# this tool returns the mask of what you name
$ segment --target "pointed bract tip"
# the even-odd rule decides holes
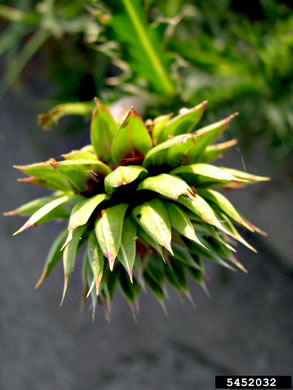
[[[184,293],[190,302],[193,307],[196,308],[196,305],[189,290],[185,290]]]
[[[96,307],[96,303],[93,303],[92,306],[92,321],[93,323],[95,319]]]
[[[202,107],[203,111],[204,111],[208,102],[209,101],[205,100],[203,101],[194,107],[193,110],[195,110]]]
[[[197,106],[197,107],[201,107],[202,109],[200,116],[200,120],[201,119],[205,111],[208,101],[206,100],[202,102],[202,103]]]
[[[108,110],[105,105],[101,103],[99,99],[96,97],[94,97],[94,101],[96,105],[96,107],[93,113],[98,109],[102,109],[108,111]]]
[[[60,308],[63,304],[66,293],[68,285],[68,282],[70,275],[66,275],[65,273],[64,278],[64,285],[62,297],[60,304]]]
[[[115,261],[115,257],[113,257],[108,251],[106,255],[106,256],[109,262],[110,271],[113,271],[113,269]]]
[[[86,301],[87,291],[88,290],[84,287],[82,292],[81,307],[81,311],[82,311]]]
[[[72,232],[70,229],[67,237],[66,240],[60,250],[61,251],[65,250],[64,249],[72,239]]]
[[[202,281],[201,284],[201,286],[203,290],[209,299],[211,298],[211,296],[207,287],[204,281]]]
[[[93,280],[88,292],[86,296],[86,298],[88,298],[92,291],[95,285],[95,280]]]
[[[172,248],[170,244],[164,244],[163,247],[165,247],[172,255],[173,257],[174,255]]]
[[[37,180],[35,177],[31,176],[30,177],[18,178],[17,181],[19,182],[23,182],[31,184],[37,185],[39,184],[35,181]]]
[[[262,235],[263,236],[267,237],[268,235],[269,234],[256,226],[252,224],[250,224],[255,232],[257,232],[257,233]]]
[[[101,284],[99,280],[97,278],[96,280],[96,295],[98,296],[100,292],[100,288]]]
[[[47,270],[44,270],[41,275],[39,279],[35,285],[34,288],[36,289],[40,288],[39,287],[43,282],[46,279],[47,275]]]
[[[23,171],[23,170],[25,166],[23,165],[13,165],[13,168],[17,169],[21,171]]]
[[[133,276],[132,271],[128,266],[127,271],[127,272],[129,276],[131,283],[133,283]]]
[[[240,114],[237,112],[234,113],[229,116],[230,119],[232,119]]]
[[[54,159],[52,158],[48,160],[48,162],[50,165],[55,171],[56,167],[56,166],[60,165],[60,162],[58,162]]]
[[[233,258],[233,263],[241,270],[246,273],[248,273],[247,269],[235,258]]]
[[[164,300],[159,300],[159,302],[161,306],[166,317],[168,318],[168,313]]]
[[[132,105],[129,110],[126,114],[121,123],[126,122],[130,116],[134,115],[135,116],[139,118],[145,127],[145,124],[141,116],[135,109]]]
[[[13,236],[15,236],[20,233],[26,230],[33,225],[27,224],[29,225],[24,224],[21,228],[14,233],[13,232]]]
[[[130,306],[130,309],[134,322],[137,323],[137,319],[135,307],[133,304],[128,305]]]
[[[260,176],[256,176],[256,181],[271,181],[271,178],[270,177]]]
[[[227,127],[231,120],[235,117],[239,115],[239,113],[237,112],[234,113],[225,118],[223,121],[226,127],[225,128]]]
[[[3,212],[3,216],[19,215],[21,214],[16,210],[11,210],[13,211]]]

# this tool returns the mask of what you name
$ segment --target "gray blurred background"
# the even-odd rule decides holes
[[[268,238],[245,236],[258,250],[257,255],[239,245],[238,258],[248,270],[248,274],[228,272],[213,264],[207,264],[209,297],[192,281],[189,287],[197,308],[187,302],[181,303],[176,294],[170,291],[167,318],[151,294],[142,294],[137,324],[133,321],[128,305],[118,290],[114,302],[110,324],[105,320],[103,311],[98,307],[95,322],[91,320],[89,305],[80,311],[80,260],[76,266],[63,307],[59,307],[63,286],[62,263],[36,292],[34,286],[39,277],[51,243],[64,224],[51,222],[11,237],[24,221],[19,217],[5,217],[1,214],[48,192],[42,189],[16,182],[20,174],[11,166],[46,160],[89,143],[89,123],[80,118],[64,119],[49,133],[38,128],[36,116],[60,102],[92,99],[94,95],[105,97],[107,103],[123,95],[124,83],[110,88],[105,79],[121,73],[101,44],[104,38],[118,46],[118,57],[131,67],[131,57],[127,51],[132,43],[120,41],[120,33],[115,38],[85,5],[83,0],[66,1],[34,0],[2,0],[0,8],[0,145],[1,172],[0,275],[0,390],[214,390],[215,375],[293,375],[293,225],[292,70],[293,31],[292,2],[285,0],[255,0],[252,8],[250,3],[228,0],[152,0],[140,2],[150,6],[149,13],[152,20],[161,15],[171,17],[186,12],[182,22],[166,36],[161,34],[158,39],[165,42],[165,54],[176,53],[185,63],[180,74],[179,91],[185,90],[185,100],[180,92],[167,107],[156,93],[156,84],[142,84],[155,100],[147,115],[175,112],[184,104],[190,107],[206,99],[210,100],[203,122],[215,121],[235,111],[241,112],[231,125],[230,136],[242,139],[241,146],[230,152],[220,164],[271,177],[273,181],[230,193],[229,197],[244,215],[268,233]],[[143,69],[134,67],[125,80],[136,85],[137,79],[144,78]],[[4,5],[35,15],[36,19],[22,19]],[[107,0],[107,4],[116,12],[117,2]],[[43,37],[40,46],[35,46],[37,38]]]
[[[257,174],[273,176],[273,186],[269,183],[233,193],[230,197],[244,214],[269,234],[267,238],[247,237],[259,252],[255,254],[239,246],[238,257],[248,270],[248,274],[227,272],[214,265],[207,265],[209,276],[207,283],[211,298],[192,282],[190,287],[196,306],[195,310],[187,301],[182,304],[176,295],[170,292],[170,300],[167,304],[168,318],[150,294],[142,296],[138,321],[134,323],[127,304],[119,292],[115,297],[111,323],[106,322],[102,309],[97,308],[96,319],[92,322],[88,305],[80,312],[80,267],[78,261],[63,308],[59,307],[63,285],[63,273],[61,264],[36,292],[33,287],[40,274],[50,244],[62,226],[53,222],[33,228],[13,238],[12,234],[24,222],[20,217],[1,217],[0,245],[1,249],[0,298],[1,305],[0,324],[0,390],[47,390],[77,390],[214,389],[214,375],[272,375],[276,374],[291,375],[293,371],[293,321],[292,200],[292,186],[279,186],[278,167],[268,168],[262,144],[258,142],[244,158],[239,148],[229,154],[222,164],[242,168],[242,157],[247,170]],[[16,181],[18,174],[11,165],[41,161],[82,146],[89,141],[86,123],[83,132],[67,134],[60,125],[51,132],[44,132],[37,126],[36,116],[41,109],[34,101],[11,92],[6,94],[0,106],[1,206],[1,213],[46,193],[45,191]],[[45,85],[36,83],[34,93],[42,95]]]

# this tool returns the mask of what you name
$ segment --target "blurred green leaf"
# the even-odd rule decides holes
[[[118,41],[123,42],[126,46],[130,56],[129,60],[135,73],[144,79],[147,79],[151,84],[153,89],[162,94],[169,95],[173,95],[175,91],[174,87],[169,75],[168,66],[169,59],[167,54],[163,49],[159,38],[155,32],[146,22],[143,9],[139,0],[122,0],[123,5],[118,12],[115,12],[110,20],[110,24],[114,31]]]

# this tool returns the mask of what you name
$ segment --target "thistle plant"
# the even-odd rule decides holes
[[[254,232],[262,232],[240,214],[220,190],[238,188],[269,179],[230,168],[215,166],[210,163],[236,144],[236,140],[212,144],[226,128],[235,114],[192,133],[192,131],[205,110],[206,101],[191,109],[182,109],[177,116],[165,115],[144,122],[132,106],[120,124],[116,123],[108,110],[96,98],[96,107],[92,114],[91,127],[91,144],[63,155],[61,162],[51,158],[45,162],[14,167],[29,176],[19,180],[28,183],[43,186],[54,191],[51,195],[36,199],[6,214],[31,216],[15,235],[33,226],[56,219],[68,219],[68,227],[57,236],[48,254],[41,277],[35,287],[39,286],[63,258],[64,277],[63,302],[71,275],[75,266],[77,252],[85,246],[82,263],[83,303],[90,295],[94,314],[97,301],[101,304],[109,317],[116,285],[119,285],[133,312],[137,309],[137,301],[141,290],[149,289],[163,306],[167,283],[178,292],[190,298],[187,274],[205,289],[205,273],[203,259],[209,260],[228,268],[245,270],[235,256],[235,243],[239,241],[250,249],[255,250],[237,231],[235,224]]]

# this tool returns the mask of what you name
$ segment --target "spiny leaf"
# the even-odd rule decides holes
[[[228,260],[234,265],[241,269],[242,271],[247,273],[247,271],[243,265],[236,259],[232,252],[228,247],[225,242],[221,242],[217,236],[211,236],[207,239],[208,243],[218,255]]]
[[[69,160],[59,161],[51,160],[50,163],[53,169],[65,176],[72,184],[77,189],[82,192],[88,190],[88,181],[89,177],[93,177],[94,179],[99,176],[104,177],[112,171],[107,165],[100,161],[96,160],[80,160],[76,159],[74,160]]]
[[[18,178],[17,181],[22,182],[29,184],[33,184],[32,185],[44,187],[48,189],[54,190],[58,190],[59,191],[61,189],[59,183],[54,181],[52,178],[52,180],[41,178],[39,178],[32,176],[24,178]],[[70,190],[69,187],[66,191],[68,191],[72,190],[72,187],[68,181],[68,185],[70,185]],[[63,187],[63,191],[65,191],[64,188]]]
[[[150,136],[146,128],[142,119],[132,106],[125,119],[122,123],[113,140],[112,147],[112,158],[115,163],[121,163],[131,161],[137,161],[141,160],[152,147],[152,141]]]
[[[169,219],[171,226],[179,232],[179,233],[193,241],[194,241],[200,245],[203,245],[196,235],[192,224],[190,220],[181,208],[173,203],[167,202],[165,206],[168,212]]]
[[[78,195],[76,195],[76,197],[71,200],[69,204],[69,202],[62,204],[55,208],[35,223],[34,226],[37,226],[44,223],[51,221],[60,219],[64,219],[68,220],[69,219],[72,207],[74,204],[82,199],[82,197]]]
[[[253,230],[250,226],[241,216],[229,200],[222,194],[214,190],[210,189],[201,189],[199,190],[198,191],[199,195],[217,205],[219,208],[221,210],[239,224],[245,227],[249,230],[253,231]]]
[[[89,265],[86,269],[87,285],[88,283],[89,288],[86,299],[89,295],[91,295],[92,305],[92,319],[94,322],[96,308],[97,300],[97,296],[98,294],[95,287],[95,278],[91,267]],[[89,256],[88,255],[86,251],[84,255],[85,258]],[[86,261],[89,263],[89,260]]]
[[[245,181],[249,184],[251,184],[264,181],[270,181],[270,179],[269,177],[259,176],[238,170],[229,168],[221,167],[220,166],[221,169],[229,174],[234,176],[241,180]]]
[[[237,144],[237,140],[236,139],[232,139],[232,140],[225,142],[207,146],[207,147],[203,152],[199,160],[203,163],[208,163],[220,157],[227,151],[235,145]]]
[[[27,229],[37,223],[50,212],[62,204],[69,202],[73,200],[78,196],[74,195],[66,195],[61,197],[60,197],[48,203],[36,211],[20,229],[14,233],[14,235],[18,234],[23,231]]]
[[[193,199],[191,199],[185,196],[180,196],[177,201],[186,207],[201,218],[201,219],[207,223],[212,225],[225,232],[227,232],[226,230],[221,224],[217,218],[213,210],[209,204],[200,196],[197,194],[195,194]]]
[[[109,198],[106,194],[98,194],[98,195],[82,201],[76,204],[72,210],[69,221],[68,226],[68,234],[65,244],[64,242],[64,247],[70,242],[72,238],[73,232],[76,228],[83,225],[87,223],[92,214],[99,204]]]
[[[228,182],[240,182],[244,181],[235,177],[215,166],[208,164],[203,164],[199,163],[197,164],[185,165],[175,169],[170,173],[180,177],[184,180],[191,185],[200,186],[214,186],[224,184]]]
[[[132,271],[135,260],[136,254],[136,229],[137,225],[129,216],[124,220],[123,229],[121,243],[119,251],[117,255],[118,259],[126,270],[129,276],[131,283],[133,283],[133,275]]]
[[[132,216],[134,217],[136,221],[147,234],[155,241],[164,247],[170,252],[172,253],[171,242],[171,229],[169,221],[167,212],[162,201],[158,199],[153,199],[152,201],[146,202],[141,205],[136,207],[132,212]]]
[[[120,247],[122,234],[123,222],[125,213],[128,206],[127,204],[120,204],[108,208],[102,212],[102,216],[97,221],[95,229],[97,239],[104,255],[108,259],[109,263],[110,269],[113,270],[114,263],[118,253]]]
[[[52,201],[60,197],[60,194],[54,194],[56,195],[52,195],[41,197],[43,198],[38,198],[23,205],[11,211],[7,212],[4,213],[5,216],[16,215],[26,216],[30,216],[33,214],[43,206]]]
[[[66,293],[68,285],[68,281],[74,269],[76,256],[78,248],[81,238],[87,227],[88,226],[81,226],[75,230],[71,241],[65,248],[63,252],[63,257],[64,279],[64,286],[62,298],[60,306],[61,305],[62,306]]]
[[[96,157],[94,150],[92,145],[87,145],[85,146],[79,150],[72,150],[71,152],[64,154],[62,154],[62,157],[67,160],[67,159],[72,160],[76,160],[74,159],[81,160],[94,160]]]
[[[238,114],[233,114],[220,121],[198,130],[194,133],[197,137],[197,143],[196,148],[191,149],[185,156],[185,164],[191,164],[200,161],[202,153],[204,152],[208,145],[210,145],[227,127],[232,118]]]
[[[168,174],[162,174],[153,177],[149,177],[143,180],[137,187],[137,191],[142,190],[150,190],[158,193],[172,199],[177,199],[181,195],[193,196],[192,190],[186,183],[186,182],[179,178]]]
[[[196,144],[196,136],[193,134],[182,134],[168,140],[156,146],[149,151],[145,157],[143,164],[143,166],[147,168],[152,166],[157,167],[163,165],[167,165],[174,168],[181,164],[182,157]]]
[[[95,98],[96,107],[92,114],[91,129],[91,142],[94,148],[97,157],[101,160],[107,162],[111,162],[112,158],[111,152],[111,148],[112,142],[118,127],[115,121],[110,113],[105,106],[101,104],[97,98]]]
[[[192,242],[190,242],[189,245],[189,249],[192,254],[197,256],[206,258],[207,259],[223,266],[231,270],[235,271],[236,270],[232,267],[217,254],[213,249],[214,248],[209,247],[209,251],[205,249],[201,246],[199,246]],[[208,242],[204,240],[203,241],[206,247],[208,247]]]
[[[180,114],[167,123],[164,129],[161,133],[159,137],[158,144],[168,139],[168,136],[175,136],[181,134],[185,134],[190,132],[201,118],[206,107],[207,101],[205,101],[191,109],[181,109]]]
[[[118,167],[106,177],[104,183],[106,192],[111,195],[116,190],[120,187],[131,183],[138,179],[142,179],[147,176],[148,173],[146,169],[140,166],[133,165],[129,166],[120,166]]]
[[[43,163],[38,163],[27,165],[14,165],[14,169],[15,167],[24,173],[33,177],[31,178],[19,179],[22,181],[33,182],[33,184],[42,185],[46,186],[49,188],[56,190],[60,190],[67,191],[73,189],[69,181],[59,173],[54,170],[49,162],[41,162]],[[34,178],[40,179],[39,181]]]
[[[47,256],[43,269],[41,276],[35,286],[36,289],[40,286],[46,277],[50,274],[57,264],[62,257],[62,253],[61,249],[66,238],[67,233],[67,229],[64,229],[57,237],[54,241]]]
[[[89,264],[88,261],[88,256],[86,252],[83,257],[81,272],[82,282],[83,286],[82,297],[82,304],[84,304],[87,298],[90,287],[88,283],[88,279],[87,276]]]
[[[102,278],[103,274],[104,262],[104,257],[102,252],[97,241],[96,236],[94,231],[92,231],[89,235],[88,241],[87,250],[88,261],[91,267],[93,273],[96,286],[96,293],[98,294],[100,290],[100,285]]]
[[[254,252],[257,253],[256,249],[247,242],[239,233],[236,229],[233,224],[230,220],[228,216],[223,213],[219,213],[219,217],[221,220],[222,225],[226,227],[225,228],[230,236],[232,237]]]

